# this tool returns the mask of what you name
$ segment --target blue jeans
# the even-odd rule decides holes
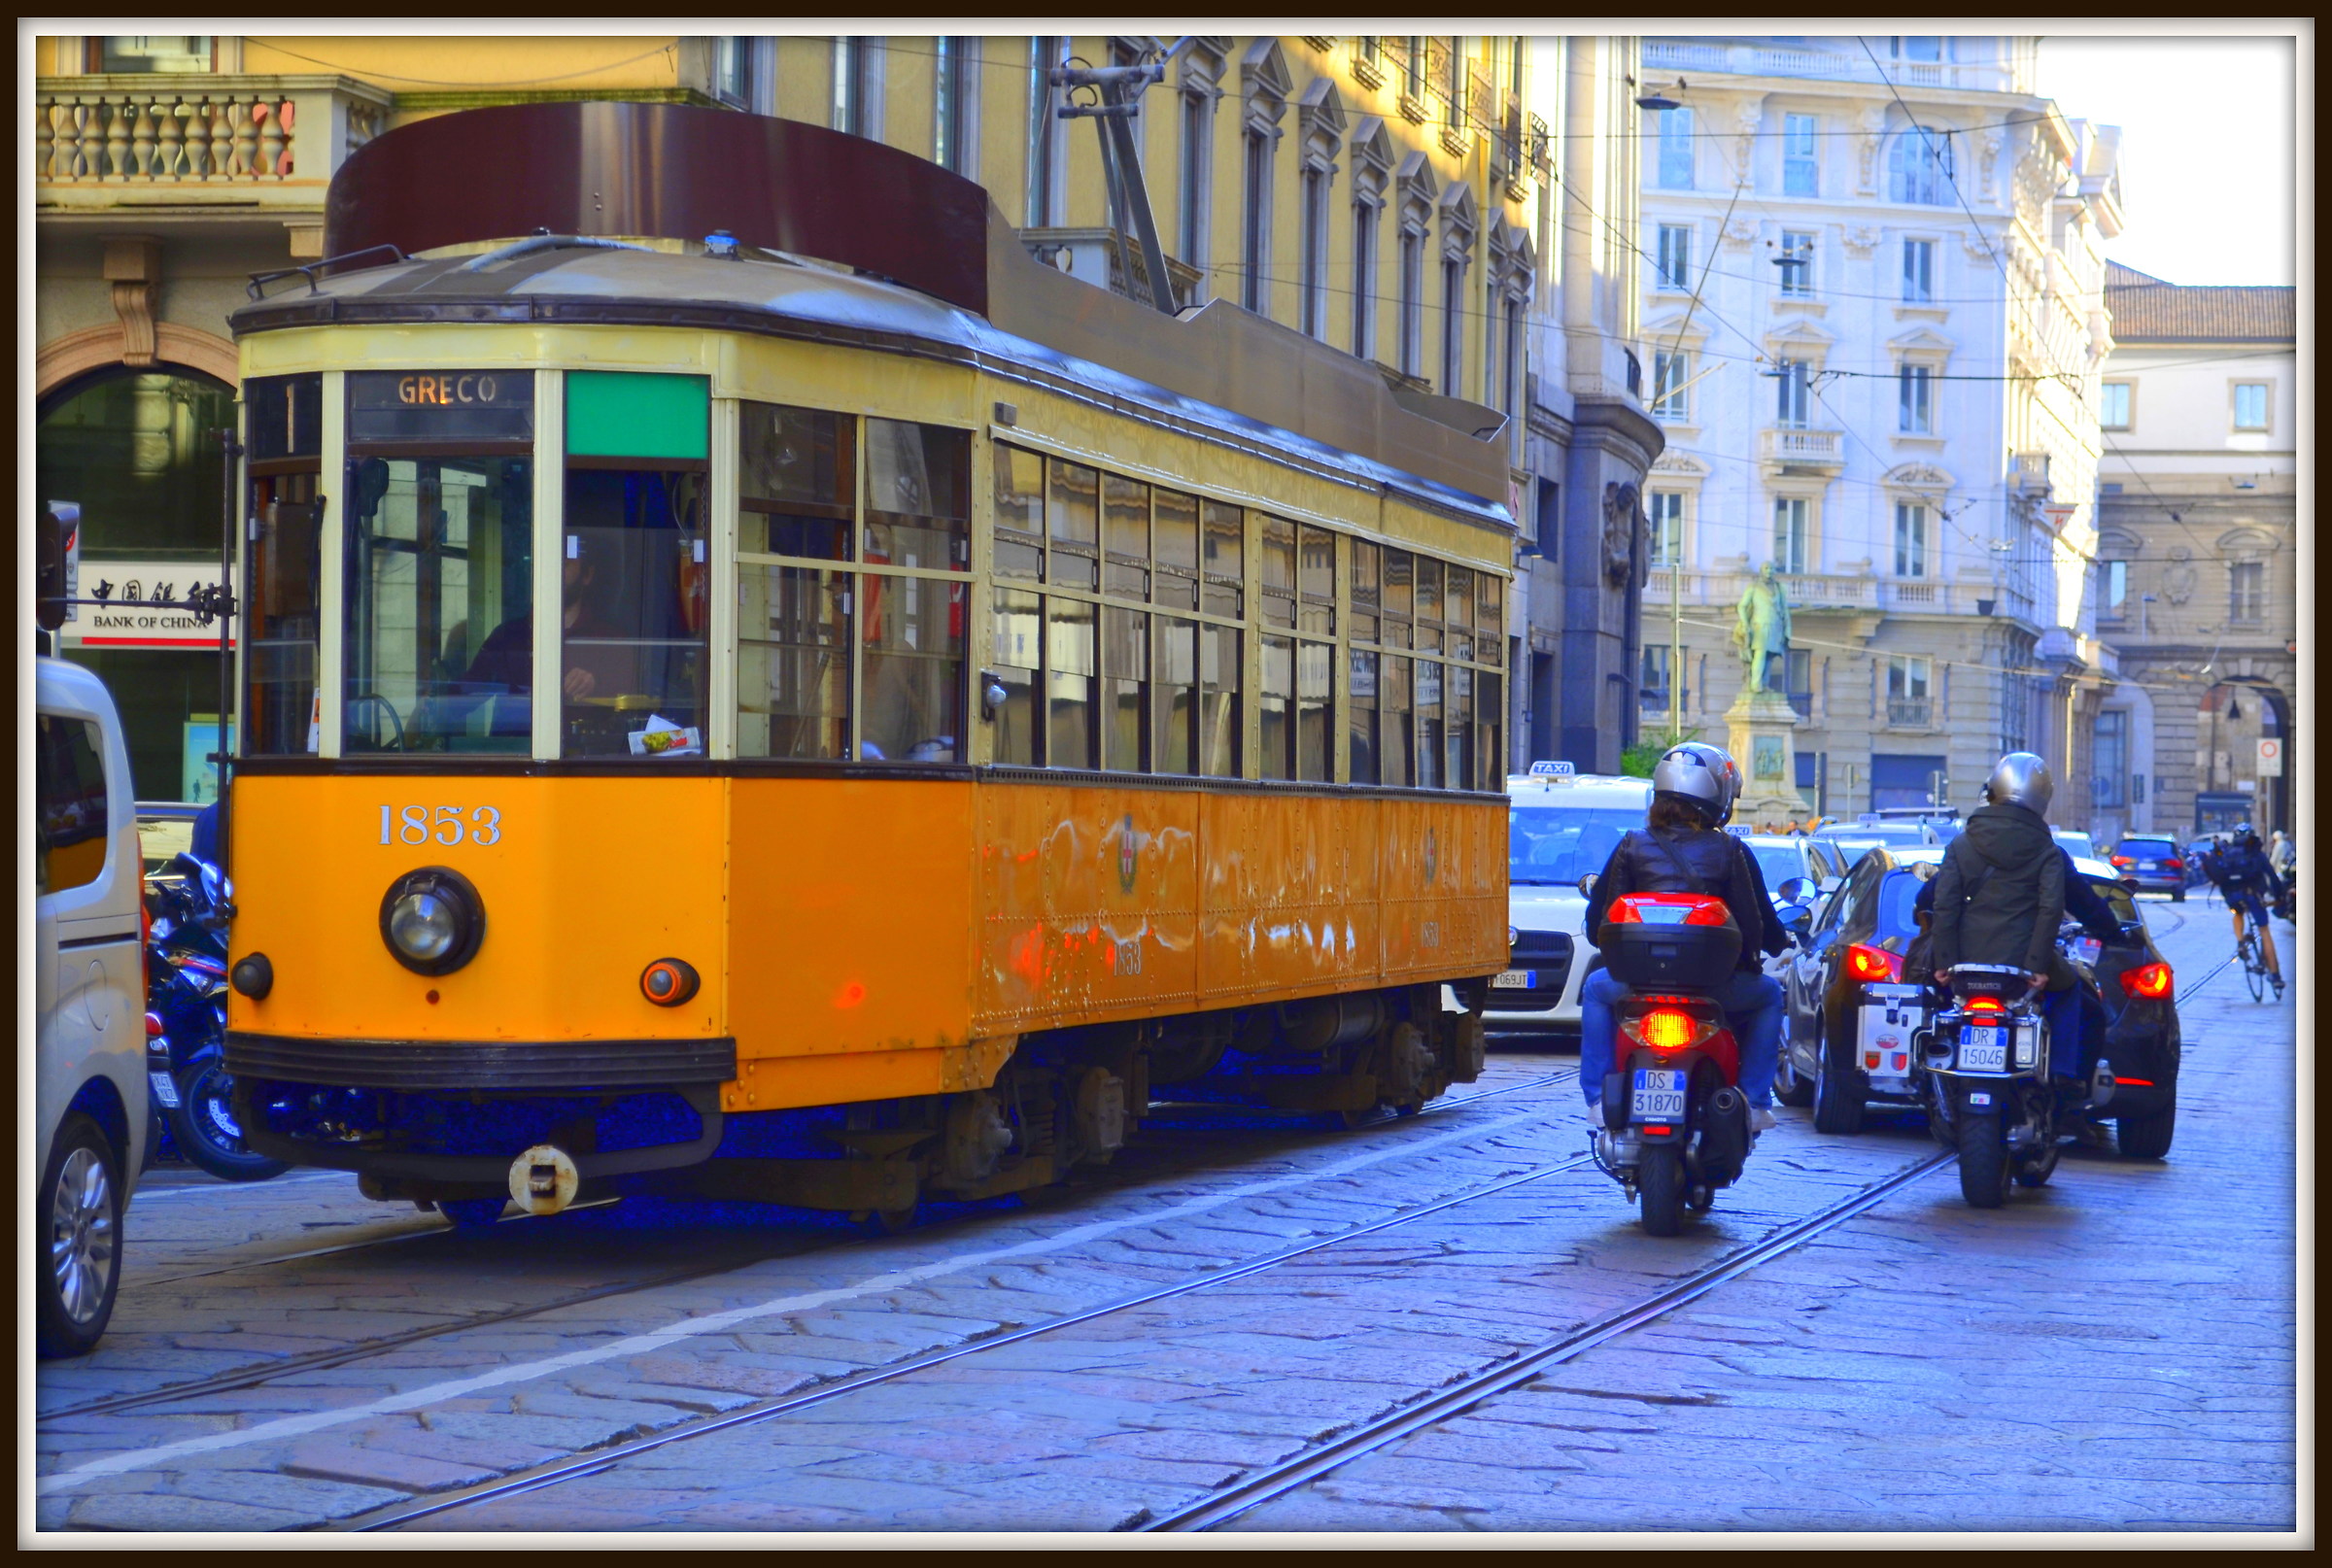
[[[2083,1078],[2102,1054],[2109,1021],[2103,1006],[2084,985],[2076,985],[2061,993],[2044,992],[2040,1002],[2050,1037],[2050,1073],[2059,1077]]]
[[[1784,1015],[1784,996],[1778,980],[1762,973],[1739,971],[1714,995],[1733,1029],[1740,1048],[1740,1086],[1752,1108],[1769,1108]],[[1597,969],[1584,980],[1581,996],[1582,1025],[1580,1085],[1589,1108],[1600,1105],[1604,1077],[1613,1069],[1618,1035],[1614,1005],[1628,990],[1607,970]]]

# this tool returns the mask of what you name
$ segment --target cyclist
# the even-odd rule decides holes
[[[2284,988],[2262,892],[2280,902],[2283,894],[2283,884],[2269,862],[2258,837],[2247,823],[2235,829],[2231,842],[2209,859],[2207,869],[2230,909],[2233,933],[2240,943],[2245,934],[2245,921],[2247,913],[2257,934],[2261,957],[2279,998]]]
[[[1721,747],[1687,741],[1665,752],[1655,766],[1647,828],[1629,833],[1614,849],[1592,890],[1583,929],[1596,933],[1613,899],[1633,892],[1692,892],[1715,895],[1725,901],[1743,936],[1738,967],[1716,998],[1732,1023],[1740,1045],[1740,1088],[1750,1103],[1752,1134],[1773,1127],[1770,1097],[1783,1021],[1783,995],[1779,983],[1762,971],[1762,955],[1786,952],[1790,943],[1754,859],[1737,838],[1717,831],[1729,819],[1742,785],[1737,766]],[[1614,1005],[1627,989],[1599,966],[1583,982],[1580,1084],[1594,1123],[1599,1127],[1604,1078],[1616,1057],[1617,1028]]]

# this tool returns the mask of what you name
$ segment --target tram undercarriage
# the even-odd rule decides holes
[[[1057,1183],[1079,1167],[1107,1164],[1157,1105],[1243,1106],[1322,1116],[1351,1127],[1380,1109],[1412,1115],[1452,1084],[1475,1081],[1485,1063],[1482,982],[1459,986],[1469,1011],[1441,1011],[1437,984],[1351,993],[1291,1003],[1024,1035],[987,1088],[782,1110],[722,1110],[718,1084],[514,1093],[449,1086],[344,1086],[239,1075],[236,1107],[252,1147],[299,1164],[355,1171],[367,1198],[451,1205],[508,1197],[530,1211],[548,1214],[592,1199],[642,1194],[783,1204],[904,1226],[923,1200],[977,1201]]]

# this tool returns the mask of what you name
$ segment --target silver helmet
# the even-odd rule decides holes
[[[1736,791],[1737,770],[1721,748],[1687,741],[1667,749],[1655,764],[1652,776],[1655,797],[1676,798],[1695,805],[1714,823],[1721,823],[1729,817]]]
[[[2045,816],[2053,796],[2053,777],[2044,760],[2029,751],[2006,754],[1997,764],[1985,786],[1986,799],[1991,803],[2015,803]]]

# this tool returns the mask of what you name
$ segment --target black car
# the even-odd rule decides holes
[[[2136,884],[2134,891],[2168,893],[2174,902],[2183,902],[2188,881],[2187,861],[2176,839],[2168,835],[2128,835],[2119,839],[2110,852],[2110,862],[2125,880]]]
[[[1818,1131],[1843,1133],[1859,1131],[1869,1102],[1914,1104],[1911,1033],[1923,1016],[1918,993],[1901,983],[1903,956],[1916,934],[1911,908],[1922,884],[1937,872],[1941,852],[1872,848],[1824,904],[1803,945],[1779,964],[1785,991],[1786,1020],[1775,1091],[1785,1104],[1814,1107]],[[2102,1114],[2118,1122],[2120,1148],[2127,1154],[2157,1159],[2168,1151],[2174,1130],[2180,1039],[2170,969],[2147,934],[2140,946],[2080,947],[2098,981],[2109,1021],[2104,1053],[2115,1074],[2115,1096]],[[2143,923],[2129,889],[2116,879],[2083,871],[2120,922]]]

